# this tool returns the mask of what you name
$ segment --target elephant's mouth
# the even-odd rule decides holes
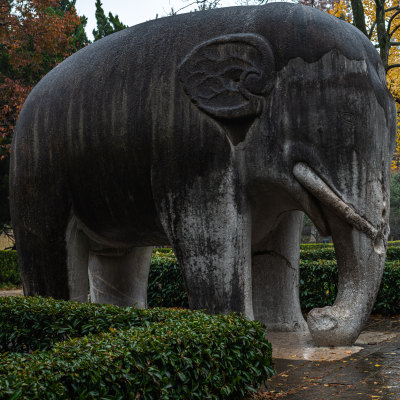
[[[305,163],[300,162],[294,165],[293,174],[297,180],[316,201],[322,211],[316,217],[310,216],[315,223],[323,217],[327,232],[331,233],[335,248],[339,274],[337,298],[333,306],[313,310],[309,313],[307,322],[314,341],[319,345],[327,346],[350,345],[354,343],[370,313],[378,291],[385,260],[385,249],[387,237],[387,224],[384,220],[381,226],[377,228],[359,214],[341,198],[335,192],[316,172]],[[376,206],[385,210],[385,205],[376,204]]]

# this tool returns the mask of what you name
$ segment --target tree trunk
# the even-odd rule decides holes
[[[376,17],[377,29],[378,41],[380,52],[380,56],[386,71],[388,67],[388,62],[390,47],[391,47],[390,42],[390,38],[389,34],[386,29],[385,22],[385,0],[375,0],[376,6]]]
[[[351,0],[351,4],[353,15],[354,22],[353,22],[356,27],[368,37],[367,29],[366,28],[364,10],[362,0]]]

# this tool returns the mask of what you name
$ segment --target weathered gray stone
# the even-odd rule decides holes
[[[394,146],[397,112],[386,86],[385,72],[374,46],[355,27],[314,9],[286,3],[275,3],[265,6],[218,9],[159,19],[118,32],[82,49],[52,70],[32,91],[21,112],[14,135],[10,174],[11,209],[25,294],[37,294],[86,301],[89,263],[94,301],[144,306],[150,250],[153,245],[172,244],[182,267],[191,307],[218,313],[237,311],[279,330],[305,330],[298,299],[298,234],[301,223],[300,210],[305,212],[324,235],[332,234],[339,264],[339,294],[334,306],[310,312],[308,323],[313,339],[320,345],[351,345],[356,339],[374,303],[383,268],[388,231],[389,165]]]

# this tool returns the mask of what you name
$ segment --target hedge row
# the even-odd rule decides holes
[[[149,276],[148,291],[148,303],[149,307],[188,307],[188,301],[185,289],[181,271],[176,258],[171,249],[167,252],[166,249],[154,249]]]
[[[0,298],[0,340],[3,352],[0,356],[0,399],[7,399],[161,399],[233,399],[242,398],[258,388],[273,372],[271,346],[265,338],[265,329],[260,323],[247,320],[235,314],[212,316],[197,311],[156,309],[142,310],[104,305],[75,303],[38,298]]]
[[[305,312],[316,307],[322,307],[328,305],[332,305],[336,297],[337,293],[338,272],[335,260],[318,260],[320,261],[300,262],[300,295],[301,307]],[[400,313],[400,261],[395,261],[386,263],[379,292],[372,313],[379,314],[387,315]]]
[[[302,261],[330,260],[336,260],[335,250],[334,250],[333,246],[327,246],[323,248],[317,248],[313,249],[307,248],[302,248],[300,251],[300,257]],[[396,246],[388,246],[386,256],[386,261],[389,262],[400,260],[400,247]]]
[[[337,269],[334,249],[330,247],[312,250],[301,250],[300,275],[300,299],[302,308],[306,311],[313,308],[332,304],[336,296],[337,290]],[[156,249],[153,254],[152,262],[150,270],[148,292],[148,307],[188,307],[188,301],[180,269],[175,256],[170,249]],[[395,314],[400,313],[400,247],[390,246],[387,252],[387,260],[379,293],[373,312],[383,314]],[[14,278],[13,284],[20,284],[15,252],[8,251],[3,253],[8,253],[8,257],[12,260],[10,264],[15,272],[8,271],[4,264],[0,264],[0,282],[2,282],[3,271]]]
[[[333,243],[303,243],[299,245],[302,250],[313,249],[328,248],[333,247]],[[400,246],[400,240],[395,240],[397,241],[389,241],[388,243],[388,247],[399,246]]]
[[[0,289],[5,289],[21,285],[21,281],[18,266],[18,261],[16,251],[10,250],[0,251]]]

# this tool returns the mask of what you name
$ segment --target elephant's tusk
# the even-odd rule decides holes
[[[332,210],[346,221],[357,229],[363,232],[371,238],[374,239],[378,236],[378,230],[371,225],[371,224],[358,214],[337,195],[333,191],[307,164],[300,162],[293,167],[293,173],[296,178],[306,189],[326,206]]]

